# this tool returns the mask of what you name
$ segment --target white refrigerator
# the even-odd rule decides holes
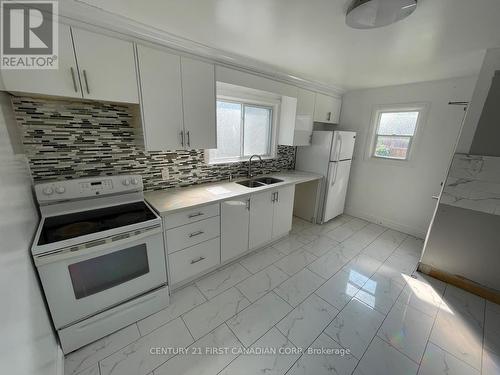
[[[310,146],[298,147],[296,159],[296,170],[313,172],[324,175],[324,179],[320,192],[320,206],[318,212],[317,222],[324,223],[343,213],[344,209],[352,158],[356,135],[356,132],[344,131],[314,131],[312,137],[312,143]]]

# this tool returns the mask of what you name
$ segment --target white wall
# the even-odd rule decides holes
[[[431,266],[437,269],[475,282],[500,291],[500,274],[497,267],[500,262],[499,244],[500,240],[500,216],[488,213],[479,212],[472,209],[459,208],[440,203],[428,235],[421,260],[421,264]],[[474,92],[468,113],[464,122],[464,126],[457,149],[457,153],[469,153],[476,131],[486,130],[478,127],[485,104],[492,105],[499,105],[493,100],[489,100],[488,96],[495,72],[500,70],[500,49],[493,49],[487,51]],[[498,127],[498,122],[490,121],[484,126]],[[478,204],[488,204],[488,199],[476,200]],[[480,170],[488,170],[487,165],[483,164]],[[497,148],[500,148],[500,139],[496,138]]]
[[[389,227],[424,238],[437,202],[431,196],[439,194],[440,184],[444,180],[461,127],[464,113],[463,107],[447,105],[449,101],[470,101],[477,76],[444,80],[348,92],[343,98],[340,128],[344,130],[353,130],[358,132],[346,204],[346,213],[380,223]],[[378,106],[411,103],[428,103],[427,120],[422,124],[411,162],[396,162],[372,159],[366,156],[369,141],[373,110]]]
[[[39,375],[55,375],[61,370],[62,358],[56,342],[29,254],[30,243],[38,221],[38,215],[32,199],[30,178],[26,162],[23,155],[15,155],[14,149],[18,148],[9,99],[6,94],[0,92],[0,266],[0,295],[1,299],[0,318],[0,374]],[[6,125],[9,121],[10,137]],[[12,136],[15,142],[9,141]]]
[[[456,151],[458,153],[469,153],[478,124],[491,86],[494,75],[496,70],[500,70],[500,48],[487,50],[473,94],[473,100],[470,105],[464,124],[462,133]]]

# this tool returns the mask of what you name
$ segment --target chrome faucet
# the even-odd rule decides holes
[[[251,179],[253,176],[251,169],[251,163],[253,158],[256,157],[260,160],[261,164],[262,163],[262,159],[260,155],[255,154],[250,157],[248,161],[248,177]]]

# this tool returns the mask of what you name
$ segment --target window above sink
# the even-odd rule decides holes
[[[278,123],[278,117],[281,100],[281,96],[263,91],[217,82],[217,149],[207,150],[206,155],[206,161],[210,164],[215,164],[247,161],[250,156],[255,154],[260,156],[264,159],[274,158],[276,156],[277,142],[276,136]]]

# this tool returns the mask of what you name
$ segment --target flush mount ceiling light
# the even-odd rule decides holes
[[[346,20],[347,25],[353,28],[360,29],[365,29],[376,28],[388,25],[394,23],[407,17],[414,12],[417,6],[417,0],[354,0],[347,11]]]

